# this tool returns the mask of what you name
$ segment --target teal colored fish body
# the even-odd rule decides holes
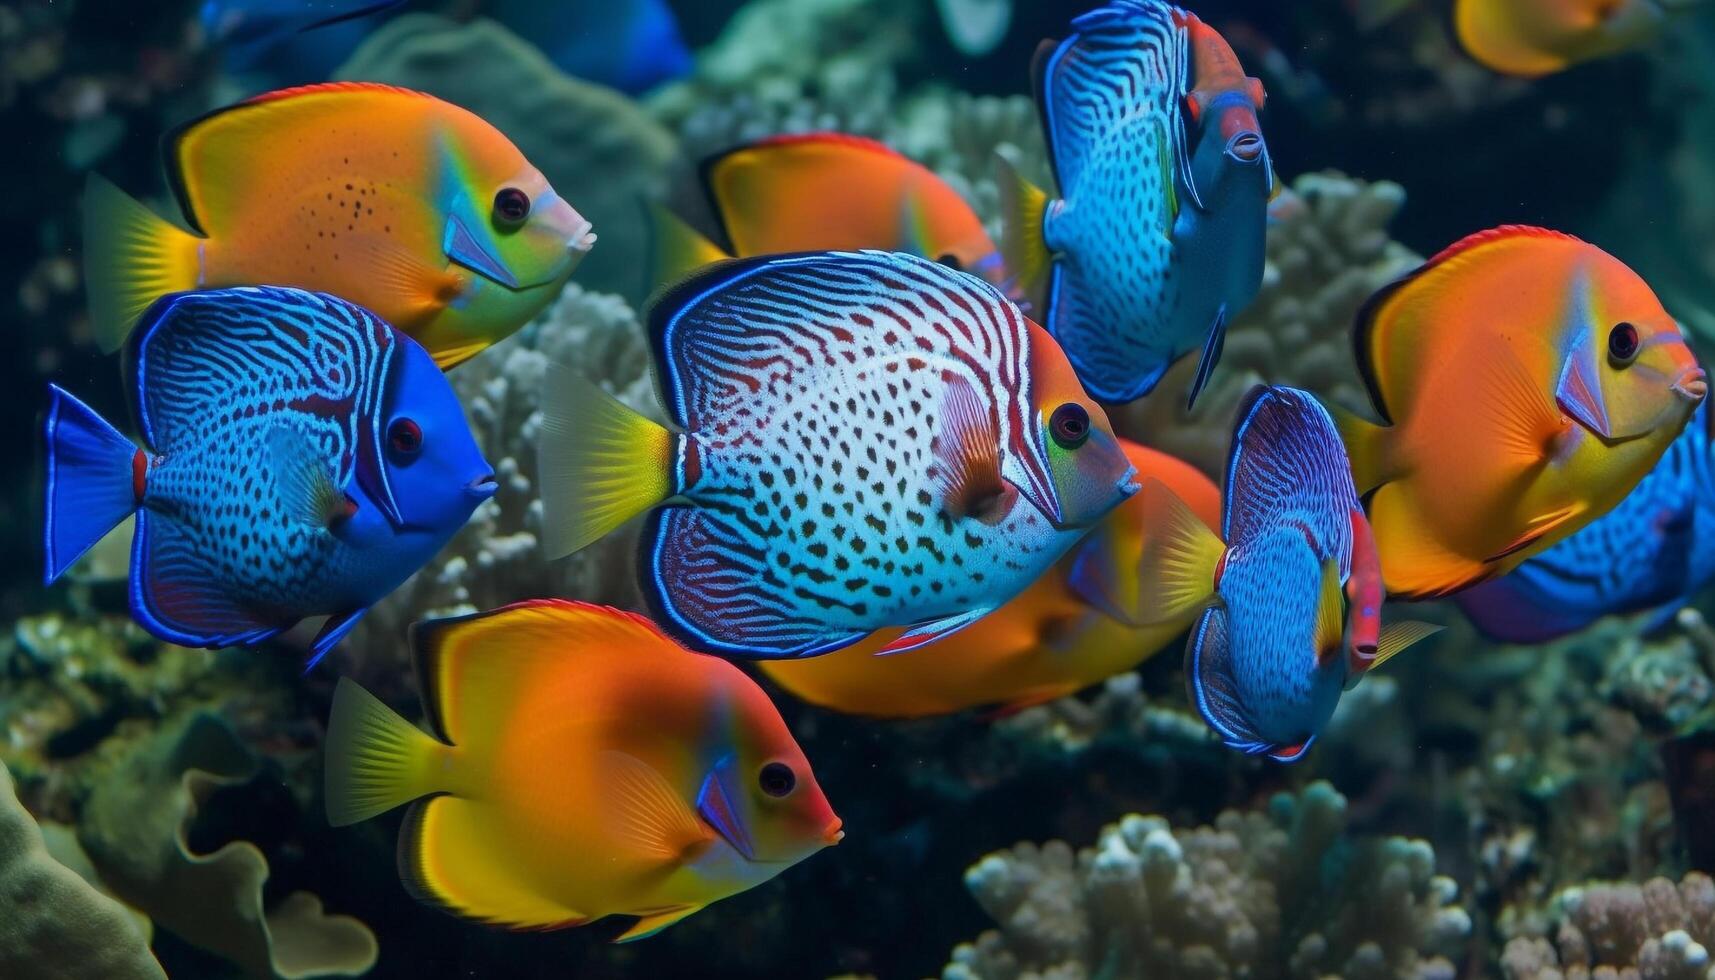
[[[135,330],[126,361],[142,446],[136,446],[66,392],[54,387],[48,420],[47,577],[51,581],[125,516],[136,513],[130,585],[132,615],[156,636],[181,645],[212,647],[256,644],[314,615],[330,616],[312,651],[318,659],[377,601],[389,593],[432,556],[495,489],[491,469],[481,456],[451,387],[423,348],[365,310],[332,297],[293,289],[258,287],[175,294],[156,301]]]
[[[1362,515],[1344,451],[1331,417],[1310,395],[1294,389],[1258,386],[1241,407],[1224,484],[1222,538],[1228,545],[1215,579],[1216,604],[1206,609],[1193,630],[1187,669],[1193,704],[1229,747],[1286,761],[1302,757],[1331,715],[1348,680],[1351,663],[1340,651],[1341,625],[1318,619],[1331,587],[1334,603],[1354,570],[1354,514]]]
[[[1193,400],[1219,357],[1225,324],[1253,299],[1261,283],[1266,210],[1272,175],[1256,114],[1262,100],[1260,83],[1244,76],[1225,41],[1193,15],[1157,0],[1118,0],[1072,21],[1073,35],[1041,52],[1036,70],[1038,96],[1060,196],[1041,208],[1041,244],[1052,257],[1042,311],[1044,324],[1062,344],[1092,395],[1117,403],[1148,395],[1173,362],[1192,350],[1203,350]]]
[[[667,625],[695,648],[757,656],[806,656],[848,644],[881,627],[913,626],[906,643],[924,642],[966,625],[1021,591],[1130,491],[1132,468],[1048,337],[986,282],[936,263],[897,252],[819,253],[722,264],[665,296],[651,318],[655,355],[670,415],[683,429],[674,467],[677,504],[656,510],[645,531],[644,591]],[[1052,420],[1070,410],[1080,417],[1079,439],[1068,439]]]

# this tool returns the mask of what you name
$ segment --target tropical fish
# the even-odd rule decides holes
[[[569,372],[550,377],[544,399],[541,462],[545,549],[550,558],[572,553],[650,508],[639,569],[645,595],[666,629],[694,649],[759,657],[809,656],[848,645],[885,626],[911,626],[889,649],[909,649],[968,626],[1019,593],[1132,490],[1131,469],[1101,409],[1087,398],[1057,344],[990,286],[956,270],[899,252],[803,253],[711,265],[662,294],[647,316],[656,375],[674,432],[655,424]]]
[[[1054,201],[999,161],[1005,223],[1004,261],[1094,396],[1119,403],[1147,395],[1179,356],[1201,347],[1201,362],[1189,396],[1193,402],[1219,358],[1226,325],[1260,288],[1267,203],[1273,187],[1272,169],[1256,116],[1264,99],[1261,83],[1246,76],[1224,39],[1195,16],[1158,0],[1116,0],[1071,22],[1075,33],[1060,43],[1044,42],[1034,65],[1035,86],[1060,197]]]
[[[129,590],[132,615],[148,631],[167,642],[209,648],[260,643],[310,616],[330,616],[311,648],[313,665],[368,611],[435,554],[497,488],[450,385],[424,349],[367,311],[329,295],[255,286],[165,296],[146,311],[128,346],[128,386],[143,445],[134,444],[72,395],[53,385],[46,423],[46,581],[52,582],[126,517],[135,514]]]
[[[1675,13],[1693,7],[1702,0],[1457,0],[1454,7],[1454,25],[1461,44],[1476,61],[1495,71],[1525,77],[1549,75],[1580,63],[1639,48],[1661,35]]]
[[[488,925],[539,930],[582,925],[611,914],[640,917],[617,941],[643,939],[716,901],[760,884],[844,836],[807,760],[766,695],[732,663],[684,650],[642,616],[600,606],[538,599],[483,613],[416,624],[409,634],[431,736],[414,727],[352,681],[342,678],[335,692],[326,739],[325,797],[330,824],[346,826],[416,800],[401,832],[399,867],[406,889],[423,902]]]
[[[1707,392],[1705,377],[1673,321],[1641,278],[1612,256],[1571,236],[1534,227],[1504,226],[1464,238],[1370,299],[1357,317],[1355,336],[1359,368],[1384,427],[1338,412],[1358,488],[1365,496],[1389,593],[1413,599],[1446,595],[1507,572],[1566,537],[1616,505],[1657,462]]]
[[[1146,526],[1142,503],[1135,495],[1116,508],[1064,557],[1015,598],[960,633],[927,648],[886,656],[874,655],[897,637],[897,630],[882,631],[857,644],[817,658],[763,661],[759,666],[768,677],[799,698],[841,712],[880,717],[924,717],[992,704],[1011,711],[1059,698],[1133,668],[1185,632],[1195,618],[1195,610],[1165,624],[1134,626],[1104,612],[1116,599],[1104,595],[1096,605],[1071,589],[1068,579],[1081,564],[1113,565],[1115,582],[1136,581],[1135,566],[1128,579],[1121,571],[1144,554],[1152,528]],[[1219,490],[1200,470],[1166,454],[1121,439],[1121,446],[1141,478],[1159,480],[1185,501],[1200,518],[1211,523],[1219,520]]]
[[[788,252],[874,248],[903,252],[949,264],[981,277],[1006,291],[1007,279],[999,251],[968,204],[936,174],[874,139],[823,132],[772,137],[735,148],[705,161],[701,167],[705,193],[735,256],[748,257]],[[651,286],[672,282],[701,266],[730,256],[725,250],[695,233],[671,214],[655,212],[657,253]]]
[[[355,50],[382,15],[404,6],[407,0],[206,0],[198,7],[198,21],[206,39],[219,48],[224,68],[233,73],[258,71],[291,75],[294,82],[327,78]]]
[[[268,93],[200,118],[166,140],[168,173],[193,235],[165,221],[103,179],[91,175],[84,199],[85,268],[94,330],[106,350],[118,349],[139,313],[160,295],[185,289],[257,284],[284,285],[329,292],[367,308],[423,345],[443,368],[453,366],[514,331],[553,299],[594,239],[587,223],[501,133],[470,112],[418,92],[366,83],[330,83]]]
[[[1455,599],[1483,633],[1502,642],[1541,643],[1581,630],[1606,615],[1677,611],[1715,579],[1715,460],[1711,456],[1710,411],[1705,402],[1658,463],[1618,505],[1573,535],[1503,576],[1462,592]]]
[[[957,51],[970,58],[979,58],[989,54],[1004,40],[1013,18],[1013,0],[935,0],[935,6],[942,28]]]
[[[1330,718],[1342,692],[1398,652],[1437,629],[1420,623],[1380,624],[1382,595],[1379,560],[1333,420],[1310,395],[1292,388],[1256,386],[1241,405],[1225,477],[1220,535],[1209,529],[1162,482],[1146,481],[1139,495],[1148,527],[1156,529],[1137,568],[1142,572],[1133,590],[1114,590],[1108,578],[1092,576],[1104,592],[1131,598],[1115,611],[1139,623],[1164,623],[1201,609],[1187,650],[1187,678],[1193,705],[1228,747],[1289,762],[1302,757]]]

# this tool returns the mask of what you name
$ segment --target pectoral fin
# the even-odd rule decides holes
[[[1195,377],[1188,394],[1187,409],[1194,407],[1197,396],[1206,386],[1222,353],[1227,320],[1227,312],[1224,304],[1217,312],[1207,334]]]

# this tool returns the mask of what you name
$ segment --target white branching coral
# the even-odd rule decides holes
[[[1553,902],[1559,924],[1552,941],[1542,936],[1517,936],[1506,945],[1501,961],[1503,973],[1510,980],[1715,980],[1715,883],[1708,875],[1692,872],[1677,885],[1665,878],[1655,878],[1641,885],[1629,883],[1598,883],[1562,891]]]
[[[1095,847],[1075,852],[1065,842],[1029,843],[986,857],[966,873],[967,886],[1000,927],[956,948],[943,980],[1077,980],[1088,977],[1333,980],[1452,980],[1455,958],[1470,934],[1470,918],[1455,902],[1457,885],[1435,873],[1433,852],[1427,843],[1397,838],[1347,840],[1345,799],[1321,781],[1296,796],[1280,794],[1265,813],[1222,812],[1212,826],[1175,830],[1161,817],[1131,815],[1104,829]]]
[[[568,558],[549,562],[539,546],[542,510],[537,488],[536,467],[542,387],[550,364],[562,364],[586,376],[642,412],[660,418],[643,330],[633,309],[618,297],[587,292],[572,284],[550,309],[524,329],[449,373],[483,452],[495,469],[500,489],[433,560],[367,615],[350,649],[362,651],[374,644],[397,645],[408,623],[426,616],[468,612],[537,597],[558,597],[628,606],[637,600],[632,573],[635,529],[625,529]]]

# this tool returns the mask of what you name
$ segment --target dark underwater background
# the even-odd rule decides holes
[[[486,930],[415,903],[399,886],[392,855],[400,814],[333,831],[321,813],[320,738],[334,681],[346,672],[404,711],[416,709],[401,633],[412,618],[548,594],[631,605],[624,543],[552,568],[498,544],[531,530],[526,502],[505,493],[333,657],[306,677],[292,643],[215,653],[162,646],[127,621],[122,577],[98,568],[53,589],[40,584],[41,414],[51,380],[123,419],[117,368],[90,340],[79,266],[78,194],[92,169],[160,208],[168,201],[157,144],[162,132],[212,107],[282,84],[352,77],[422,88],[477,111],[503,130],[596,225],[602,241],[555,307],[455,378],[489,456],[533,467],[524,433],[543,362],[570,359],[623,389],[648,385],[636,320],[636,200],[651,195],[693,212],[699,157],[768,132],[831,128],[880,137],[947,177],[992,224],[996,196],[987,161],[998,147],[1041,176],[1046,162],[1028,86],[1031,51],[1092,3],[1018,2],[1002,44],[978,58],[955,49],[931,0],[677,0],[664,4],[414,3],[245,64],[208,36],[199,4],[176,2],[0,2],[0,309],[8,340],[0,365],[0,473],[0,757],[58,858],[153,921],[154,951],[173,978],[290,975],[341,975],[374,942],[372,977],[1445,977],[1708,976],[1670,942],[1715,943],[1715,896],[1692,871],[1715,872],[1715,636],[1706,595],[1657,627],[1617,620],[1542,648],[1483,642],[1450,608],[1427,612],[1449,628],[1349,695],[1328,735],[1302,764],[1284,766],[1224,751],[1185,704],[1180,642],[1097,690],[997,720],[980,712],[913,722],[874,722],[808,707],[766,683],[848,829],[845,842],[642,943],[614,946],[619,921],[545,935]],[[1261,377],[1355,399],[1350,316],[1367,293],[1465,233],[1503,223],[1545,224],[1595,241],[1646,277],[1705,352],[1715,327],[1715,9],[1684,18],[1658,45],[1531,82],[1501,77],[1472,64],[1451,41],[1445,5],[1426,0],[1368,31],[1341,0],[1192,0],[1270,92],[1263,123],[1273,161],[1303,204],[1271,229],[1264,293],[1232,329],[1215,387],[1189,416],[1170,396],[1127,410],[1129,432],[1216,473],[1239,395]],[[256,925],[306,892],[362,925],[319,936]],[[664,18],[678,42],[627,43],[632,17]],[[1149,888],[1104,885],[1103,871],[1142,865]],[[209,854],[237,877],[205,881]]]

